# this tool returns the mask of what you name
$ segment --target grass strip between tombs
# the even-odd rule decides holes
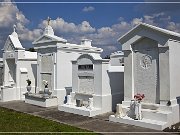
[[[42,132],[42,133],[39,134],[44,134],[43,132],[49,132],[48,135],[51,131],[51,133],[60,132],[64,134],[74,134],[71,132],[75,132],[78,134],[96,134],[94,133],[88,133],[92,131],[90,131],[82,129],[68,125],[63,124],[53,121],[41,118],[37,116],[32,116],[34,115],[27,114],[4,108],[0,107],[0,133],[5,132],[22,132],[21,134],[24,134],[30,132],[29,134],[37,132]],[[17,133],[19,134],[21,133]],[[66,133],[63,133],[64,132]]]

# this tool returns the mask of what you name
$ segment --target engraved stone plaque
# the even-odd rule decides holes
[[[53,70],[53,55],[51,54],[47,55],[42,55],[41,58],[41,72],[51,73]]]
[[[159,77],[158,64],[159,59],[158,55],[158,51],[157,48],[154,48],[150,50],[141,50],[134,53],[134,79],[135,93],[133,94],[141,93],[139,94],[144,94],[145,96],[144,102],[153,103],[157,103],[158,101],[159,96],[158,94],[159,88],[158,75]]]
[[[48,81],[48,87],[51,91],[52,87],[52,75],[54,66],[53,61],[53,54],[47,54],[49,55],[45,54],[47,55],[41,55],[41,72],[40,70],[41,74],[41,86],[42,90],[44,90],[44,86],[45,87],[43,83],[43,79],[44,80]]]
[[[79,79],[79,93],[89,94],[93,94],[94,92],[94,77],[90,76],[80,76]]]
[[[151,66],[152,62],[152,57],[148,55],[144,55],[144,57],[143,55],[140,61],[140,64],[142,68],[147,69]]]

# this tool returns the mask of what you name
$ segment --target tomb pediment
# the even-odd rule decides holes
[[[33,44],[38,44],[50,42],[66,42],[68,41],[64,39],[56,36],[54,35],[49,35],[45,34],[43,35],[33,42]]]
[[[6,50],[7,51],[13,51],[14,49],[13,45],[11,44],[13,43],[11,43],[7,45]]]
[[[18,38],[19,37],[12,36],[14,35],[9,35],[9,36],[6,41],[3,49],[6,51],[13,51],[19,49],[24,49],[21,44]]]
[[[143,23],[141,23],[127,33],[118,39],[118,40],[122,46],[122,49],[125,50],[130,50],[131,43],[132,44],[145,37],[153,40],[156,41],[163,47],[167,46],[167,42],[169,39],[173,39],[178,40],[180,39],[180,34],[178,33],[174,32],[164,29],[147,24]]]
[[[38,43],[49,42],[53,41],[53,39],[45,36],[42,37],[38,40],[35,42]]]
[[[4,49],[6,51],[14,51],[15,49],[14,45],[13,44],[9,38],[8,38],[5,44]]]

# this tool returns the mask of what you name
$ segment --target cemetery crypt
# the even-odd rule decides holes
[[[180,62],[177,61],[180,57],[180,34],[160,28],[146,24],[142,23],[117,40],[121,43],[124,54],[124,62],[125,66],[124,75],[124,100],[122,104],[118,104],[118,108],[117,112],[119,115],[114,115],[110,116],[110,121],[118,122],[123,123],[161,130],[175,123],[179,122],[179,104],[177,104],[177,99],[180,95]],[[136,94],[144,94],[145,98],[137,104],[141,105],[141,109],[138,114],[143,115],[137,119],[139,120],[134,120],[133,113],[137,109],[133,110],[132,105],[133,99]]]

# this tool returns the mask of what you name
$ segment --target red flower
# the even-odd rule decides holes
[[[138,94],[134,95],[134,98],[139,101],[141,101],[144,97],[145,99],[145,95],[143,94],[136,93]]]

